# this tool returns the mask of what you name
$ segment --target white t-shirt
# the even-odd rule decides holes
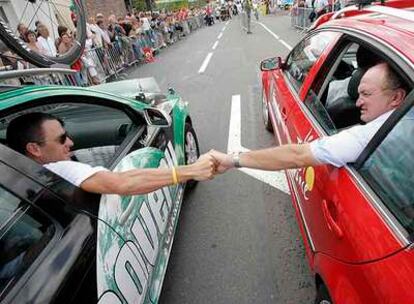
[[[44,167],[51,171],[60,176],[74,185],[78,187],[87,179],[98,172],[103,171],[110,171],[102,166],[93,167],[87,164],[82,163],[74,161],[57,161],[59,162],[49,163],[44,165]]]
[[[40,36],[39,35],[37,43],[43,54],[53,57],[57,56],[57,52],[55,44],[51,37],[48,37],[46,40],[44,37]]]
[[[355,162],[361,153],[375,134],[392,113],[394,111],[390,111],[385,113],[367,124],[355,126],[340,132],[334,135],[323,137],[310,143],[310,147],[312,154],[317,161],[322,164],[330,164],[336,167],[341,167],[349,163]]]
[[[150,23],[147,17],[142,17],[144,18],[141,18],[142,23],[142,27],[144,31],[146,31],[150,30]]]

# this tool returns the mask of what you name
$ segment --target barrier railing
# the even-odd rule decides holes
[[[310,27],[312,23],[312,22],[309,18],[313,10],[312,8],[297,7],[293,7],[290,12],[291,18],[291,25],[294,27],[301,29],[306,29]]]
[[[49,74],[45,73],[41,75],[31,75],[27,73],[14,79],[9,77],[5,80],[0,79],[0,83],[11,85],[31,84],[40,85],[48,85],[52,84],[57,85],[87,86],[97,84],[115,79],[122,78],[123,71],[130,66],[148,61],[148,51],[151,57],[160,50],[160,49],[176,42],[192,32],[204,26],[204,15],[190,17],[185,21],[178,22],[167,27],[168,30],[158,28],[149,30],[139,34],[135,37],[121,37],[106,48],[102,47],[96,47],[85,51],[80,60],[82,68],[78,71],[74,71],[70,74],[66,73],[61,75],[55,72]],[[0,69],[7,70],[14,70],[9,65]]]

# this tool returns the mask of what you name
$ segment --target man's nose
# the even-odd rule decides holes
[[[362,100],[360,96],[358,96],[356,103],[357,108],[358,107],[361,107],[362,103]]]
[[[72,139],[68,136],[65,144],[70,148],[74,145],[74,143]]]

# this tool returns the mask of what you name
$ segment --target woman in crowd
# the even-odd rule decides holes
[[[73,40],[71,36],[70,36],[68,32],[62,32],[60,38],[60,42],[58,46],[58,53],[62,55],[69,51],[72,46],[73,42]]]
[[[44,49],[43,51],[40,47],[37,40],[36,33],[33,31],[28,31],[26,35],[27,46],[34,52],[38,53],[39,54],[43,54]]]

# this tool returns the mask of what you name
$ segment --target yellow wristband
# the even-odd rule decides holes
[[[178,176],[177,172],[176,167],[172,167],[172,174],[173,182],[174,184],[178,184],[179,183],[178,178]]]

